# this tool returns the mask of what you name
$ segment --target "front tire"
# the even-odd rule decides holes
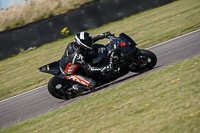
[[[134,60],[132,64],[131,63],[130,71],[135,72],[144,72],[150,70],[155,66],[157,62],[157,58],[155,54],[152,52],[148,50],[143,50],[143,48],[140,52],[140,53],[137,57],[137,59],[134,58]]]

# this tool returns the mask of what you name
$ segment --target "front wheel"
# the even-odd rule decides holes
[[[72,92],[71,90],[69,95],[69,90],[67,90],[71,87],[70,83],[71,82],[65,79],[60,78],[56,76],[55,76],[51,78],[48,84],[48,90],[50,94],[56,98],[61,99],[68,99],[73,98],[77,95],[74,93],[73,94],[73,90]]]
[[[140,52],[140,54],[135,58],[133,58],[133,61],[129,66],[130,71],[135,72],[143,72],[147,71],[151,69],[155,66],[157,62],[157,58],[155,54],[152,52],[148,50],[143,50],[143,48]]]

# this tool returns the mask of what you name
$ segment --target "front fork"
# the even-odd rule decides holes
[[[139,56],[141,52],[141,50],[137,48],[136,49],[135,54],[133,56],[130,60],[129,65],[128,63],[128,68],[133,70],[134,69],[136,68],[138,64],[137,63],[137,62],[140,57]]]

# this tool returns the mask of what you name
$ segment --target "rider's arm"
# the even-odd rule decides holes
[[[98,35],[94,37],[93,38],[93,43],[97,42],[98,41],[101,39],[107,38],[107,37],[112,35],[109,31]]]
[[[78,65],[85,70],[86,73],[90,74],[95,73],[101,71],[103,67],[92,67],[88,62],[87,64],[84,58],[81,54],[77,53],[74,55],[74,57],[73,61],[75,61],[71,63],[73,64],[77,64]]]
[[[84,58],[81,54],[76,53],[74,57],[74,61],[76,62],[72,62],[72,64],[76,64],[83,68],[84,69],[86,73],[91,74],[97,73],[100,72],[104,72],[108,71],[112,69],[112,64],[111,60],[107,66],[97,67],[92,67],[88,62],[87,64]]]

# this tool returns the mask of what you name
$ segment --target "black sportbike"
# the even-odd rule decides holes
[[[85,76],[92,78],[99,83],[97,87],[113,81],[126,74],[130,71],[139,73],[147,71],[151,69],[155,66],[157,62],[157,58],[155,54],[149,50],[139,49],[135,46],[137,45],[134,40],[124,33],[120,33],[119,37],[112,36],[108,36],[109,40],[107,45],[98,44],[94,44],[92,50],[88,51],[86,60],[89,63],[93,66],[104,66],[108,64],[111,54],[115,56],[111,57],[113,58],[113,65],[114,69],[108,72],[102,74],[102,73],[97,74],[93,75],[89,75],[85,72]],[[67,80],[60,70],[59,65],[59,61],[56,61],[39,68],[39,71],[47,73],[54,75],[50,80],[48,84],[48,90],[50,94],[56,98],[61,99],[68,99],[73,98],[79,95],[77,91],[73,90],[72,87],[74,84],[78,84],[79,83],[73,81]],[[81,70],[81,67],[77,68]]]

